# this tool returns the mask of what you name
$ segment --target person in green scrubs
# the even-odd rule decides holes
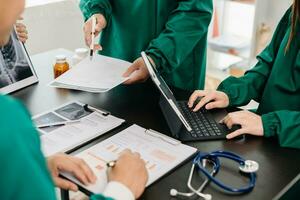
[[[194,92],[189,101],[189,106],[197,111],[204,105],[206,109],[223,108],[230,106],[242,106],[247,104],[252,100],[259,102],[259,106],[256,112],[242,111],[230,113],[223,121],[230,129],[234,124],[241,125],[242,128],[226,136],[230,139],[243,134],[250,134],[260,136],[270,137],[277,136],[281,146],[286,147],[300,148],[300,53],[299,49],[300,45],[300,35],[299,22],[300,10],[299,1],[295,0],[293,7],[287,11],[281,20],[275,32],[271,42],[257,58],[258,62],[254,68],[249,71],[241,78],[230,77],[222,82],[216,91],[206,91],[200,90]],[[202,98],[198,104],[193,107],[197,98]]]
[[[100,49],[102,55],[113,57],[133,62],[133,64],[124,74],[125,77],[130,76],[126,84],[131,84],[139,82],[143,82],[148,79],[149,75],[148,71],[140,55],[141,51],[146,51],[151,61],[161,73],[169,85],[178,88],[190,91],[204,88],[206,65],[206,52],[208,27],[211,20],[213,7],[212,0],[133,0],[135,1],[121,0],[116,1],[110,0],[80,0],[80,7],[86,22],[84,26],[85,40],[89,47],[91,43],[91,34],[92,30],[91,25],[92,17],[96,17],[97,21],[96,31],[96,35],[102,32],[100,44],[95,46],[95,49]]]
[[[1,200],[55,200],[56,198],[54,187],[56,186],[65,189],[77,191],[78,187],[73,183],[59,177],[59,172],[64,171],[72,174],[85,185],[93,184],[96,180],[96,176],[84,161],[80,159],[60,153],[49,157],[45,160],[41,151],[41,147],[39,135],[31,120],[31,117],[22,104],[8,96],[0,95],[0,188]],[[148,177],[144,162],[138,153],[133,153],[126,149],[117,161],[115,167],[110,170],[109,175],[109,182],[103,194],[93,195],[90,200],[132,200],[139,197],[143,193]],[[0,0],[0,48],[8,42],[14,24],[23,11],[25,4],[24,0]],[[26,36],[22,37],[26,40]]]

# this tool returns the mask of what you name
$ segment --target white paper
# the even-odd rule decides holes
[[[106,92],[128,80],[128,78],[124,78],[123,75],[126,71],[132,64],[132,63],[122,60],[95,54],[92,60],[88,57],[86,58],[74,67],[59,77],[49,84],[49,86],[53,87],[70,89],[79,90],[96,93]]]
[[[96,112],[92,112],[81,118],[75,119],[81,121],[79,122],[66,125],[62,126],[45,128],[39,129],[42,147],[43,152],[45,156],[49,156],[59,152],[65,152],[74,148],[79,145],[84,143],[113,129],[121,125],[125,121],[122,119],[120,119],[111,115],[104,116],[100,113]],[[71,102],[61,107],[40,115],[33,117],[34,121],[44,116],[46,116],[46,120],[52,121],[51,120],[53,117],[51,119],[47,119],[50,112],[52,116],[55,115],[60,118],[67,121],[70,120],[74,120],[60,114],[59,110],[65,109],[69,109],[70,113],[74,115],[73,113],[79,115],[80,111],[76,111],[73,106],[73,108],[67,107],[71,105],[83,106],[83,104],[76,102]]]
[[[106,163],[113,160],[116,160],[121,152],[126,149],[130,149],[134,152],[139,152],[146,163],[146,167],[148,171],[149,177],[147,184],[147,187],[192,155],[198,150],[194,148],[180,143],[175,145],[168,141],[168,139],[162,139],[160,134],[156,136],[152,132],[151,134],[147,133],[145,129],[137,125],[133,125],[125,130],[88,149],[76,155],[76,156],[85,160],[97,176],[97,181],[95,185],[84,186],[70,174],[63,173],[63,175],[87,189],[95,194],[103,192],[104,189],[107,183],[107,170]]]

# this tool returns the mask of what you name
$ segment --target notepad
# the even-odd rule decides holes
[[[101,93],[106,92],[121,84],[127,80],[128,78],[123,77],[123,75],[126,71],[132,64],[132,63],[122,60],[100,55],[96,54],[91,61],[90,58],[86,58],[78,64],[62,75],[50,83],[49,86],[52,87],[70,89],[84,91],[94,93]]]
[[[125,120],[121,119],[109,114],[108,112],[93,108],[94,107],[89,106],[84,108],[85,104],[78,102],[70,102],[59,107],[33,117],[34,123],[38,126],[42,124],[56,124],[62,122],[74,121],[76,122],[64,125],[56,125],[38,129],[40,134],[42,150],[45,156],[50,156],[56,153],[61,152],[66,152],[75,148],[82,144],[99,136],[106,133],[111,130],[121,125]]]
[[[97,177],[97,181],[95,185],[84,186],[76,179],[71,175],[67,173],[62,173],[62,175],[95,194],[103,192],[108,181],[106,170],[107,170],[106,163],[113,160],[116,160],[121,152],[126,149],[130,149],[134,152],[139,152],[146,163],[146,166],[149,176],[147,187],[153,183],[197,152],[197,149],[183,144],[181,142],[155,131],[145,129],[137,125],[132,125],[132,126],[109,138],[74,156],[84,159],[91,168]]]

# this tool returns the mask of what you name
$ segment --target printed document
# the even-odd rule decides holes
[[[50,83],[49,86],[59,88],[71,89],[78,90],[95,93],[99,93],[106,92],[119,85],[126,81],[128,78],[123,77],[123,75],[132,63],[122,60],[95,54],[92,60],[88,57],[75,66],[65,73]]]
[[[148,171],[149,177],[147,187],[177,166],[196,153],[197,149],[183,144],[181,142],[157,132],[151,130],[147,130],[137,125],[132,125],[132,126],[84,151],[74,156],[76,156],[85,160],[94,172],[97,177],[97,181],[95,185],[84,186],[76,179],[71,175],[66,173],[62,173],[64,176],[85,188],[89,191],[95,193],[102,193],[108,181],[107,178],[107,168],[106,163],[117,159],[121,152],[126,149],[129,149],[134,152],[139,152],[146,163],[146,167]]]
[[[125,120],[113,116],[96,109],[90,110],[84,109],[84,104],[77,102],[72,102],[58,108],[39,115],[33,117],[33,121],[34,121],[37,127],[43,124],[50,125],[43,128],[39,128],[38,130],[40,134],[42,149],[45,156],[49,156],[59,152],[64,152],[68,151],[117,127],[121,125]],[[65,125],[55,125],[51,126],[50,124],[56,124],[60,122],[61,123],[67,122]],[[67,123],[72,121],[75,123]]]

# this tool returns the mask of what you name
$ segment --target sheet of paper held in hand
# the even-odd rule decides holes
[[[77,102],[71,102],[60,107],[35,116],[33,118],[34,124],[38,127],[42,125],[47,125],[46,127],[38,129],[40,135],[42,147],[43,152],[45,156],[49,156],[59,152],[65,152],[70,150],[121,125],[125,120],[113,116],[104,114],[105,112],[93,108],[88,110],[84,109],[84,104]],[[48,126],[51,124],[66,123],[74,121],[75,122],[64,125],[60,125]]]
[[[197,151],[197,149],[183,144],[180,142],[171,138],[167,137],[163,134],[147,130],[137,125],[132,125],[132,126],[109,138],[74,156],[76,156],[85,160],[91,168],[97,177],[97,181],[95,185],[84,186],[76,179],[71,175],[67,173],[61,173],[66,177],[95,194],[103,192],[108,181],[107,174],[107,168],[106,163],[117,159],[122,151],[126,149],[130,149],[134,152],[139,152],[146,163],[146,167],[148,171],[149,177],[147,184],[147,186],[151,185],[154,182],[183,162]]]
[[[95,93],[99,93],[106,92],[119,85],[126,81],[129,78],[124,78],[123,75],[132,63],[118,59],[113,58],[96,54],[91,61],[89,57],[86,58],[78,64],[62,75],[50,83],[49,86],[59,88],[71,89],[78,90]]]

